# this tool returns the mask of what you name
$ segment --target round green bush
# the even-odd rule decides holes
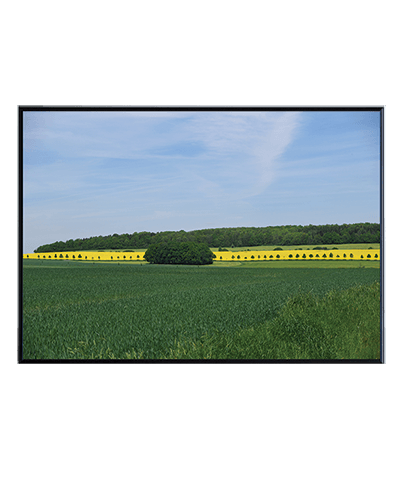
[[[212,264],[215,256],[206,243],[187,242],[179,242],[171,241],[169,242],[164,242],[152,245],[148,248],[143,258],[150,263],[155,264],[174,264],[199,265]]]

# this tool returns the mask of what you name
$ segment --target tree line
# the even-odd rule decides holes
[[[380,243],[380,223],[358,223],[353,224],[307,225],[308,226],[295,225],[256,227],[216,228],[196,230],[187,232],[183,230],[179,231],[147,232],[135,232],[131,234],[116,234],[105,236],[98,236],[60,241],[40,246],[34,251],[35,253],[80,250],[140,249],[148,249],[151,245],[166,242],[184,242],[205,243],[210,247],[217,247],[281,246],[330,244]]]

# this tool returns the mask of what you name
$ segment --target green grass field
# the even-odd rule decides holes
[[[268,261],[263,260],[255,261],[214,261],[213,266],[218,267],[232,267],[241,266],[247,268],[310,268],[320,269],[325,268],[371,268],[380,269],[380,260],[337,260],[335,259],[331,260],[327,259],[323,260],[275,260],[277,259]]]
[[[261,262],[231,263],[227,267],[222,263],[206,266],[164,266],[133,263],[101,263],[43,260],[23,260],[23,359],[99,359],[234,358],[238,359],[273,358],[379,358],[379,298],[377,284],[380,274],[378,262],[366,261],[361,264],[374,270],[347,266],[348,261],[340,261],[345,267],[337,267],[336,261],[309,261],[307,266],[297,264],[305,261],[283,261],[265,265]],[[290,311],[291,307],[306,315],[298,317]],[[293,329],[287,328],[286,320],[295,320]],[[295,333],[289,341],[285,333]],[[349,309],[353,302],[357,309]]]
[[[282,250],[311,249],[318,247],[324,247],[330,250],[336,248],[341,250],[348,249],[366,249],[370,248],[375,249],[380,249],[380,243],[360,243],[356,244],[333,244],[329,245],[325,244],[317,245],[302,245],[282,246],[278,245],[264,246],[242,247],[234,247],[236,248],[226,247],[228,251],[236,252],[243,251],[259,251],[266,250],[271,251],[278,247],[282,248]],[[210,248],[215,251],[219,249],[218,247],[216,248]]]
[[[234,252],[247,251],[264,251],[262,250],[270,251],[277,247],[280,247],[284,250],[309,249],[319,246],[324,247],[330,250],[334,248],[341,249],[366,249],[370,248],[375,249],[380,249],[380,243],[362,243],[360,244],[317,245],[303,245],[283,246],[275,245],[265,246],[243,247],[237,247],[233,248],[229,247],[222,247],[230,251]],[[147,250],[144,248],[122,248],[120,249],[107,249],[85,250],[78,250],[76,251],[84,252],[89,251],[102,252],[106,251],[111,252],[143,252]],[[219,247],[212,247],[211,250],[218,251]]]
[[[376,282],[370,285],[361,285],[342,290],[332,290],[322,297],[309,292],[298,293],[289,298],[274,318],[263,323],[224,334],[218,332],[204,335],[197,343],[187,340],[170,350],[169,359],[270,359],[275,360],[306,359],[315,360],[380,359],[379,335],[380,284]]]

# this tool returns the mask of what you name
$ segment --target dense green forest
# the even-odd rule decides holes
[[[131,234],[116,234],[105,236],[96,236],[88,238],[71,239],[65,242],[61,241],[39,246],[34,253],[79,250],[146,249],[153,244],[171,241],[205,243],[210,247],[240,247],[274,245],[283,246],[325,244],[372,243],[380,243],[380,225],[376,223],[355,223],[357,224],[329,225],[309,225],[305,226],[295,225],[256,227],[217,228],[197,230],[187,232],[183,230],[179,231],[149,232],[135,232]]]

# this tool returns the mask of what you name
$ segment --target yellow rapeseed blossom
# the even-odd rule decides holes
[[[213,251],[216,256],[215,261],[265,261],[288,260],[317,260],[324,259],[331,260],[335,259],[344,260],[380,260],[380,249],[370,249],[316,250],[284,249],[286,250],[273,250],[269,251],[265,250],[255,251]],[[22,255],[24,259],[41,259],[85,261],[113,261],[117,262],[138,261],[144,261],[144,257],[145,251],[138,252],[112,251],[65,251],[63,252],[39,253],[31,253]]]
[[[303,250],[286,249],[284,250],[260,251],[213,251],[216,256],[215,261],[252,261],[275,260],[293,260],[300,259],[313,260],[326,259],[331,260],[335,259],[350,260],[376,260],[380,259],[380,249],[367,249],[321,250]]]
[[[22,255],[24,259],[48,259],[59,260],[63,259],[83,261],[143,261],[144,257],[145,251],[140,252],[136,252],[100,251],[62,251],[64,252],[40,253],[31,253]]]

